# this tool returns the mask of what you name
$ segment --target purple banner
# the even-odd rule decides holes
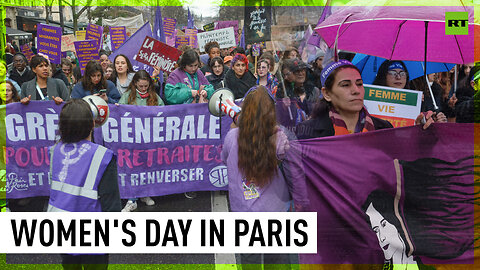
[[[400,265],[415,264],[473,264],[474,224],[474,177],[473,172],[474,156],[474,124],[446,124],[441,123],[424,130],[418,126],[391,129],[351,135],[330,137],[300,141],[291,145],[293,150],[288,161],[283,163],[285,168],[293,168],[290,173],[297,188],[304,191],[296,194],[297,210],[317,212],[318,218],[317,254],[305,254],[300,257],[301,264],[380,264],[384,263]]]
[[[118,181],[122,198],[157,196],[193,191],[226,190],[228,182],[226,169],[220,157],[222,143],[219,118],[211,115],[206,104],[185,104],[187,105],[155,106],[110,105],[110,118],[104,126],[95,130],[95,142],[101,144],[115,152],[117,156]],[[8,114],[6,118],[7,134],[5,153],[7,166],[7,198],[18,198],[36,196],[48,196],[49,188],[47,176],[50,165],[46,148],[54,144],[58,126],[58,115],[62,105],[56,105],[52,102],[33,101],[27,106],[18,103],[8,104]],[[222,121],[222,136],[226,135],[230,127],[231,119],[225,116]]]
[[[122,26],[118,27],[110,27],[110,35],[111,45],[112,51],[114,51],[120,47],[126,40],[127,38],[126,34],[126,30],[125,26]]]
[[[180,48],[183,45],[187,45],[187,47],[190,43],[190,37],[188,36],[176,36],[175,39],[175,46],[176,48]]]
[[[145,70],[151,75],[153,71],[153,68],[143,63],[134,60],[134,57],[138,51],[141,44],[139,43],[144,40],[146,36],[152,36],[152,32],[149,21],[140,28],[129,38],[114,52],[109,56],[110,61],[114,62],[115,57],[119,54],[122,54],[128,57],[133,67],[134,71]]]
[[[170,18],[163,18],[163,25],[164,33],[166,37],[172,37],[175,35],[176,19]]]
[[[234,43],[238,44],[239,40],[239,34],[238,30],[239,28],[238,21],[236,20],[234,21],[219,21],[215,22],[215,30],[232,27],[234,28],[235,40],[237,41]]]
[[[62,30],[60,27],[56,27],[42,24],[37,24],[37,52],[47,56],[50,62],[56,64],[61,64],[61,42]]]
[[[87,40],[92,39],[90,40],[95,40],[97,49],[97,54],[99,49],[100,49],[103,42],[102,40],[103,36],[103,27],[95,24],[89,24],[87,27],[85,40],[86,39]]]
[[[75,41],[74,44],[81,71],[82,75],[83,76],[87,63],[91,60],[99,60],[98,49],[95,40],[84,40],[82,41]]]

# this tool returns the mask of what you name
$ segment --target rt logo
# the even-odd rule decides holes
[[[468,35],[468,12],[446,12],[445,15],[445,35]]]

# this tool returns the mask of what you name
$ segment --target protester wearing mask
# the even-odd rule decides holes
[[[256,84],[256,79],[254,75],[249,71],[248,66],[248,62],[247,57],[243,54],[236,54],[231,63],[231,68],[226,73],[224,82],[226,87],[230,89],[234,95],[234,98],[237,99],[242,98],[248,90]]]
[[[69,99],[70,96],[65,84],[62,80],[49,77],[50,64],[48,60],[44,57],[40,55],[36,55],[31,59],[30,66],[36,77],[22,85],[21,98],[21,103],[26,105],[32,100],[54,100],[57,105]]]
[[[165,97],[168,104],[186,104],[196,102],[206,102],[206,100],[210,98],[214,91],[213,86],[208,81],[200,70],[199,67],[200,61],[198,53],[192,49],[187,49],[180,58],[179,63],[179,67],[170,74],[166,82],[165,89]]]
[[[22,53],[18,53],[13,56],[13,68],[10,73],[9,77],[16,82],[17,82],[20,87],[26,82],[31,80],[35,78],[35,75],[31,69],[27,66],[28,62],[27,58]]]

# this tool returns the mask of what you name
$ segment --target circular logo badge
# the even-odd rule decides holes
[[[221,166],[217,166],[210,170],[209,175],[209,179],[212,185],[219,188],[228,185],[227,167],[223,165],[219,165]]]

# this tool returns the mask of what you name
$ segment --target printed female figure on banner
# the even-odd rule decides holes
[[[474,198],[473,157],[467,157],[454,162],[450,162],[433,158],[426,158],[413,161],[394,161],[397,177],[397,192],[395,196],[384,190],[376,190],[371,192],[362,206],[368,223],[376,235],[379,244],[385,256],[385,269],[431,269],[423,264],[419,256],[446,260],[457,259],[467,252],[473,253],[474,239],[474,222],[473,215],[474,211],[473,204],[478,198]],[[400,187],[403,176],[403,192]],[[474,258],[472,253],[469,257]]]

